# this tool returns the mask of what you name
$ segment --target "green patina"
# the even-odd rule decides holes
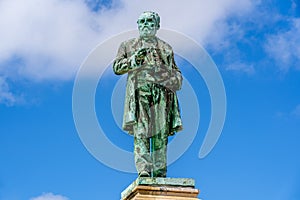
[[[116,58],[113,64],[113,70],[117,75],[128,74],[127,81],[123,121],[123,129],[134,136],[134,147],[135,163],[139,176],[166,177],[167,167],[167,152],[168,136],[172,135],[176,132],[182,130],[182,124],[176,92],[181,88],[182,80],[182,75],[174,60],[174,54],[170,45],[156,37],[156,33],[160,26],[160,19],[157,13],[151,12],[144,12],[137,20],[140,37],[131,39],[122,43],[119,48]]]

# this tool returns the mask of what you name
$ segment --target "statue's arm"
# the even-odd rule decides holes
[[[182,75],[180,70],[176,64],[175,62],[173,50],[171,54],[170,54],[168,59],[171,66],[171,75],[169,80],[169,84],[171,85],[174,90],[180,90],[182,85]]]
[[[136,52],[133,52],[132,55],[128,55],[126,48],[127,47],[126,42],[123,42],[120,46],[116,57],[113,63],[113,69],[115,74],[119,75],[127,73],[128,71],[133,70],[139,67],[140,66],[142,62],[140,57],[141,55],[139,54],[143,54],[143,49]]]
[[[113,69],[115,74],[120,75],[128,72],[130,68],[130,63],[127,57],[126,48],[124,43],[122,43],[119,48],[118,51],[117,55],[113,63]]]

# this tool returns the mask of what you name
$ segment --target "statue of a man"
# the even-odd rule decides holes
[[[182,124],[176,90],[181,89],[182,79],[182,75],[175,63],[173,51],[170,45],[155,36],[157,31],[160,27],[160,18],[158,13],[148,11],[141,14],[137,21],[140,37],[129,40],[122,43],[119,48],[116,59],[114,60],[113,67],[114,72],[118,75],[128,73],[126,91],[126,96],[124,108],[123,125],[123,129],[134,136],[134,155],[136,168],[140,177],[166,177],[167,167],[167,145],[169,136],[182,129]]]

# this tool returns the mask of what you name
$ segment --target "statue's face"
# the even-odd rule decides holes
[[[138,27],[139,31],[141,37],[145,37],[147,38],[154,37],[157,31],[157,29],[156,22],[154,16],[149,13],[143,13],[139,18],[137,22],[138,23]]]

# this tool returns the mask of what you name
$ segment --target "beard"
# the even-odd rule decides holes
[[[156,34],[156,29],[152,27],[145,26],[145,27],[140,28],[139,31],[140,32],[140,36],[145,37],[154,37]]]

